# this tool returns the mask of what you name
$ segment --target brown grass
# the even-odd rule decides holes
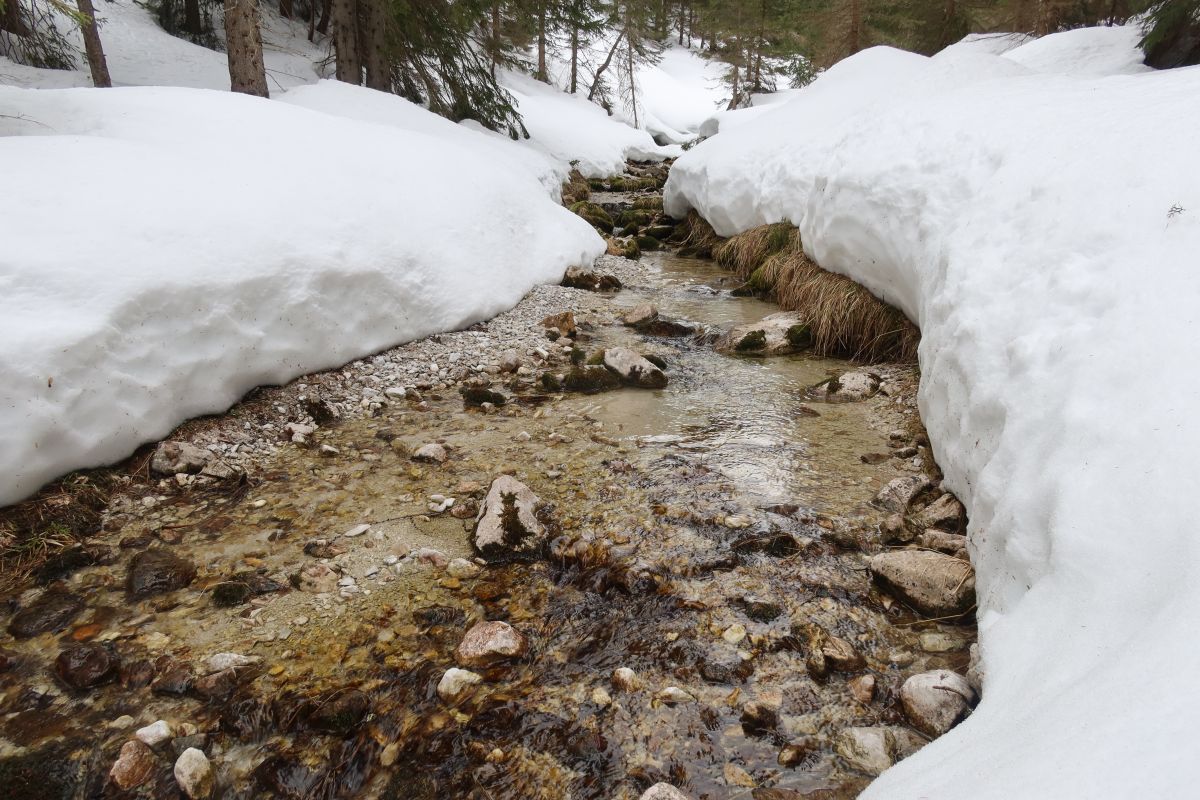
[[[718,263],[734,272],[752,288],[775,300],[785,310],[800,312],[810,327],[814,341],[813,350],[819,355],[834,356],[870,363],[893,362],[915,362],[920,336],[918,329],[898,310],[875,297],[868,290],[848,278],[823,270],[803,252],[798,230],[786,222],[755,228],[727,239],[714,248],[713,254]]]
[[[561,195],[563,203],[568,206],[574,203],[588,200],[590,196],[590,185],[586,178],[576,169],[572,169],[567,180],[562,186]]]
[[[691,210],[682,224],[686,232],[680,243],[680,254],[699,257],[710,257],[713,253],[714,248],[720,245],[722,240],[713,230],[710,224],[695,211]]]

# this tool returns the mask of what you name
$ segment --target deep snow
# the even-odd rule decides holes
[[[824,267],[851,276],[906,312],[921,327],[921,409],[948,485],[969,507],[971,552],[978,574],[980,644],[986,676],[982,704],[965,723],[878,778],[866,798],[1108,798],[1192,796],[1200,748],[1191,723],[1200,710],[1200,691],[1189,678],[1200,666],[1200,648],[1191,632],[1200,606],[1200,553],[1192,505],[1200,440],[1194,323],[1200,303],[1200,150],[1195,145],[1200,112],[1200,68],[1143,73],[1129,29],[1096,29],[1046,37],[998,55],[959,46],[931,59],[878,47],[835,66],[786,105],[704,142],[675,163],[667,189],[667,209],[676,216],[695,206],[723,235],[784,218],[799,226],[808,252]]]
[[[281,382],[432,333],[460,328],[512,307],[535,283],[559,281],[566,266],[590,262],[605,246],[589,225],[554,202],[532,174],[463,136],[426,133],[342,118],[282,103],[223,92],[176,88],[30,90],[0,87],[0,108],[21,110],[0,120],[0,160],[7,166],[0,201],[0,498],[0,504],[16,501],[69,469],[112,462],[192,416],[224,410],[254,386]],[[371,117],[376,109],[345,103],[351,117]]]

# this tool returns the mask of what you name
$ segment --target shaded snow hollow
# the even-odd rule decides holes
[[[224,410],[255,385],[276,384],[429,334],[461,328],[511,307],[536,283],[559,281],[566,267],[589,262],[604,251],[603,241],[586,222],[561,207],[520,160],[502,157],[479,135],[463,129],[461,137],[359,121],[227,92],[165,87],[39,90],[0,87],[0,108],[20,111],[0,120],[0,160],[6,165],[4,193],[0,193],[0,490],[0,505],[18,500],[67,470],[117,461],[143,442],[161,438],[186,418]],[[374,117],[375,108],[347,109],[348,116]]]
[[[981,47],[955,47],[932,59],[879,47],[838,64],[789,103],[708,140],[675,163],[667,189],[667,210],[676,216],[696,207],[723,235],[782,219],[799,225],[807,250],[824,267],[851,276],[908,314],[923,330],[921,410],[949,486],[969,506],[971,551],[978,575],[980,641],[986,675],[982,703],[968,721],[879,777],[864,798],[1110,798],[1191,796],[1200,745],[1192,730],[1200,695],[1191,677],[1200,665],[1200,647],[1191,631],[1200,606],[1200,547],[1192,505],[1200,440],[1194,323],[1200,303],[1200,147],[1200,68],[1142,73],[1130,29],[1097,29],[1045,37],[995,56]]]

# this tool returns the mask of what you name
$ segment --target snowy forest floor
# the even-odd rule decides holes
[[[900,710],[899,687],[913,672],[966,669],[975,628],[964,619],[926,620],[872,582],[867,559],[887,547],[897,510],[918,520],[941,490],[915,406],[916,370],[912,365],[856,365],[804,354],[754,358],[718,352],[720,333],[778,312],[770,302],[733,295],[742,281],[707,260],[649,250],[637,261],[606,255],[593,268],[623,285],[617,293],[540,285],[511,311],[465,330],[433,336],[283,386],[256,390],[225,414],[188,421],[169,438],[185,448],[145,448],[120,466],[68,476],[32,500],[0,512],[12,529],[5,567],[15,614],[0,645],[0,777],[18,799],[102,788],[131,730],[164,719],[170,735],[146,750],[142,797],[175,792],[171,764],[184,746],[202,748],[215,767],[216,797],[325,796],[335,787],[365,797],[636,797],[653,783],[670,782],[699,798],[755,789],[755,797],[852,798],[883,768],[926,743]],[[470,540],[490,483],[507,473],[537,493],[545,541],[513,563],[482,563]],[[563,394],[551,383],[622,346],[666,363],[667,388]],[[462,658],[463,632],[481,620],[509,622],[526,640],[519,656],[476,667],[481,681],[439,698],[443,672]],[[635,211],[628,194],[592,193],[591,202],[618,220]],[[658,192],[641,190],[642,230],[664,221],[652,209]],[[867,380],[862,396],[831,393],[830,378]],[[623,323],[633,309],[649,302],[659,313],[640,328]]]

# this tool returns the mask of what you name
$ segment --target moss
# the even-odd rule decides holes
[[[636,241],[640,249],[644,251],[652,251],[661,249],[662,243],[657,239],[652,236],[644,235],[640,235],[636,237]]]
[[[605,191],[607,188],[606,182],[602,179],[597,178],[587,179],[587,181],[589,188],[594,191]]]
[[[676,226],[668,225],[652,225],[647,227],[645,233],[662,241],[669,239],[675,234]]]
[[[811,328],[806,324],[797,324],[788,328],[785,334],[788,342],[792,347],[799,348],[806,348],[811,346],[813,342],[813,338]]]
[[[660,369],[665,371],[667,368],[667,362],[660,356],[653,354],[643,354],[643,357],[648,361]]]
[[[586,364],[590,366],[602,366],[603,364],[606,351],[603,348],[595,352],[587,359]]]
[[[212,591],[212,599],[216,605],[225,607],[241,605],[247,602],[251,594],[251,589],[246,583],[239,581],[227,581],[217,584]]]
[[[735,346],[735,350],[739,352],[745,352],[759,350],[765,347],[766,343],[766,336],[764,330],[754,330],[742,337]]]
[[[643,197],[635,198],[633,202],[633,209],[659,210],[663,210],[663,198],[660,196],[652,196],[648,197]]]
[[[460,392],[466,406],[480,406],[484,403],[490,403],[496,406],[504,406],[507,402],[507,397],[501,393],[480,387],[461,387]]]
[[[543,389],[550,392],[556,392],[561,391],[562,387],[561,383],[555,375],[549,372],[545,372],[540,377],[540,383]]]
[[[626,225],[620,229],[620,234],[623,236],[637,236],[641,229],[636,223],[631,223]]]
[[[584,393],[596,393],[615,389],[621,387],[621,381],[619,377],[602,366],[587,366],[583,367],[575,367],[567,374],[563,384],[568,391]]]
[[[582,364],[586,357],[585,351],[576,346],[571,349],[569,356],[571,363],[577,366]]]
[[[582,201],[570,205],[570,210],[595,227],[605,232],[611,231],[614,226],[613,218],[600,206],[592,202]]]

